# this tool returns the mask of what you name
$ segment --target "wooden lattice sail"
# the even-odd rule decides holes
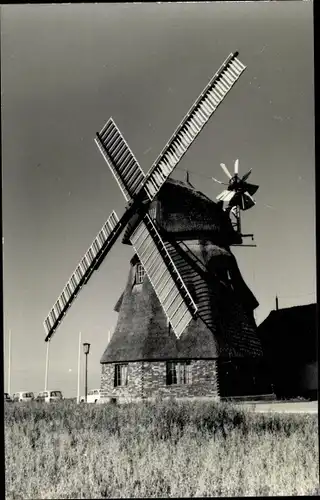
[[[166,285],[160,275],[159,282],[155,283],[151,268],[147,271],[154,289],[172,325],[173,330],[177,337],[181,335],[195,314],[197,309],[178,271],[164,247],[164,243],[146,214],[147,204],[141,205],[146,196],[151,203],[174,169],[246,68],[238,58],[238,52],[230,54],[211,79],[189,110],[149,170],[145,175],[123,136],[111,117],[96,136],[95,141],[118,184],[126,201],[130,203],[120,220],[113,212],[101,231],[105,234],[104,227],[108,228],[102,247],[96,249],[97,237],[93,242],[89,250],[83,258],[45,320],[44,325],[47,333],[45,341],[50,339],[81,289],[104,259],[132,215],[139,212],[140,227],[137,231],[144,230],[149,243],[153,242],[153,255],[157,262],[157,270],[161,266],[165,276],[170,282],[170,296],[175,300],[173,304],[167,302],[167,297],[163,295],[162,285]],[[137,234],[132,234],[132,243],[135,248],[134,238]],[[136,252],[140,253],[137,246]]]

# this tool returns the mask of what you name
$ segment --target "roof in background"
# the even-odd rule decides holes
[[[271,356],[290,356],[297,358],[308,360],[316,360],[317,356],[317,303],[309,304],[271,311],[267,318],[259,325],[257,332],[262,342],[264,350]]]

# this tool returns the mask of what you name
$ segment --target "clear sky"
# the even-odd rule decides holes
[[[124,206],[124,199],[94,142],[95,133],[111,115],[123,133],[143,169],[147,170],[204,86],[229,54],[237,50],[247,69],[178,166],[190,170],[190,181],[213,200],[222,188],[211,180],[211,176],[226,180],[219,164],[224,161],[231,169],[235,159],[240,158],[240,174],[252,168],[251,182],[261,186],[255,196],[258,205],[243,215],[243,231],[255,233],[257,248],[233,248],[244,278],[260,302],[255,318],[259,324],[274,307],[276,292],[281,307],[315,302],[315,189],[313,57],[313,7],[311,2],[224,2],[208,4],[139,4],[10,5],[1,7],[2,133],[4,268],[4,324],[6,337],[12,330],[12,359],[11,392],[26,389],[36,391],[43,390],[46,346],[43,321],[82,256],[113,209],[121,216]],[[89,359],[89,387],[99,387],[100,371],[99,360],[107,344],[108,330],[113,331],[117,318],[113,308],[126,283],[132,249],[118,241],[101,267],[83,290],[52,339],[50,350],[49,386],[63,390],[66,396],[76,396],[78,332],[82,331],[82,340],[92,343]],[[173,177],[184,179],[184,171],[176,170]],[[9,360],[5,343],[5,369]]]

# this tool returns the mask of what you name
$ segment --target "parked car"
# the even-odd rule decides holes
[[[45,391],[41,391],[37,396],[36,401],[41,402],[47,402],[47,403],[59,401],[63,400],[63,396],[61,391],[55,390],[49,390]]]
[[[30,402],[34,400],[34,394],[33,392],[21,391],[13,394],[12,398],[13,402]]]
[[[101,390],[99,389],[94,389],[87,392],[87,403],[96,403],[100,400],[101,396]],[[81,396],[80,401],[81,402],[85,402],[85,396]]]
[[[10,397],[9,393],[4,393],[4,402],[12,402],[12,398]]]

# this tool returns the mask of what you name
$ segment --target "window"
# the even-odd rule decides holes
[[[143,281],[145,275],[145,271],[142,265],[143,264],[137,264],[136,273],[136,284],[140,284],[144,282]]]
[[[191,365],[190,361],[182,361],[184,362],[176,361],[167,362],[166,385],[174,385],[191,384]]]
[[[151,219],[155,220],[156,218],[156,206],[155,206],[149,209],[149,215]]]
[[[117,364],[115,365],[114,382],[114,387],[123,386],[127,385],[128,381],[128,377],[127,375],[128,369],[128,365],[126,364]]]

